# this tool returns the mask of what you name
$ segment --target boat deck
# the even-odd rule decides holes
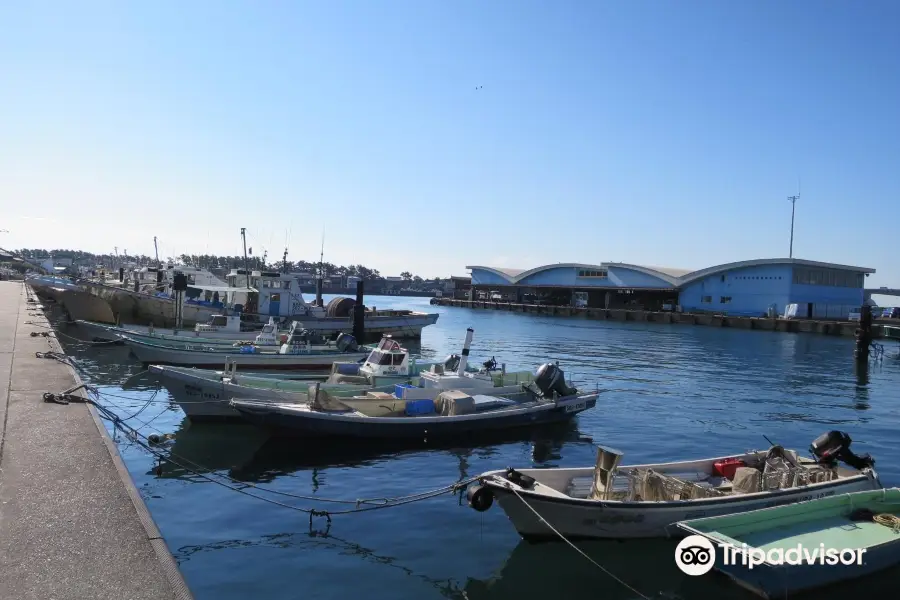
[[[766,530],[749,533],[736,537],[737,541],[766,551],[777,548],[785,549],[795,547],[799,544],[811,551],[823,543],[825,547],[838,549],[870,547],[879,544],[900,539],[900,533],[897,533],[890,527],[870,521],[861,521],[855,522],[844,516],[831,517],[790,524]],[[894,514],[900,516],[900,512]]]

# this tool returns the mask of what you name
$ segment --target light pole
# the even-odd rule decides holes
[[[789,258],[792,258],[793,237],[794,229],[795,203],[799,198],[799,194],[797,195],[789,196],[788,199],[792,203],[792,207],[791,228],[790,239]]]

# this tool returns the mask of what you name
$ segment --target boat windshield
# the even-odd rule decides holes
[[[390,366],[392,363],[392,358],[391,354],[381,352],[377,350],[373,350],[367,359],[367,362],[371,364],[383,366]]]
[[[214,326],[227,326],[227,320],[225,316],[213,316],[210,320],[208,324]]]
[[[268,324],[262,327],[261,333],[266,334],[270,334],[274,332],[274,325],[273,325]]]

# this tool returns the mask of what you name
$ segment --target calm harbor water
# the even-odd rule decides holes
[[[855,371],[852,339],[690,326],[600,322],[430,306],[427,298],[372,297],[366,302],[383,308],[405,307],[441,313],[437,324],[426,328],[420,343],[409,347],[428,360],[460,350],[466,327],[474,327],[473,360],[480,362],[494,356],[511,370],[528,369],[555,359],[577,385],[603,390],[596,408],[580,415],[570,426],[514,436],[475,447],[401,448],[376,445],[321,444],[316,446],[267,439],[251,426],[189,426],[180,410],[122,347],[89,347],[69,341],[63,344],[122,417],[139,414],[128,422],[145,433],[174,433],[174,439],[162,448],[212,471],[268,489],[327,498],[353,499],[398,496],[443,486],[487,470],[515,466],[586,466],[594,463],[596,442],[624,450],[626,463],[701,458],[768,446],[763,436],[803,452],[817,435],[834,428],[850,433],[856,453],[871,452],[885,485],[900,485],[900,362],[896,343],[888,346],[884,360],[862,373]],[[317,516],[311,530],[308,515],[238,493],[166,463],[156,470],[157,460],[119,435],[120,452],[197,599],[290,598],[345,599],[351,597],[406,599],[595,598],[636,598],[563,543],[522,543],[499,507],[478,514],[451,495],[394,508],[334,517],[330,526]],[[668,541],[588,542],[579,546],[601,564],[649,597],[677,598],[752,598],[716,574],[695,578],[680,575],[673,562],[674,543]],[[849,583],[817,596],[837,598],[864,588],[869,595],[895,593],[900,580],[897,569],[859,583]],[[340,509],[333,505],[299,501],[255,491],[274,500],[307,508]],[[77,337],[77,327],[60,330]]]

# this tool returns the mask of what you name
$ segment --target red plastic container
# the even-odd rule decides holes
[[[732,480],[738,467],[746,466],[746,462],[738,458],[728,458],[715,462],[713,466],[713,471],[714,475],[724,477],[730,480]]]

